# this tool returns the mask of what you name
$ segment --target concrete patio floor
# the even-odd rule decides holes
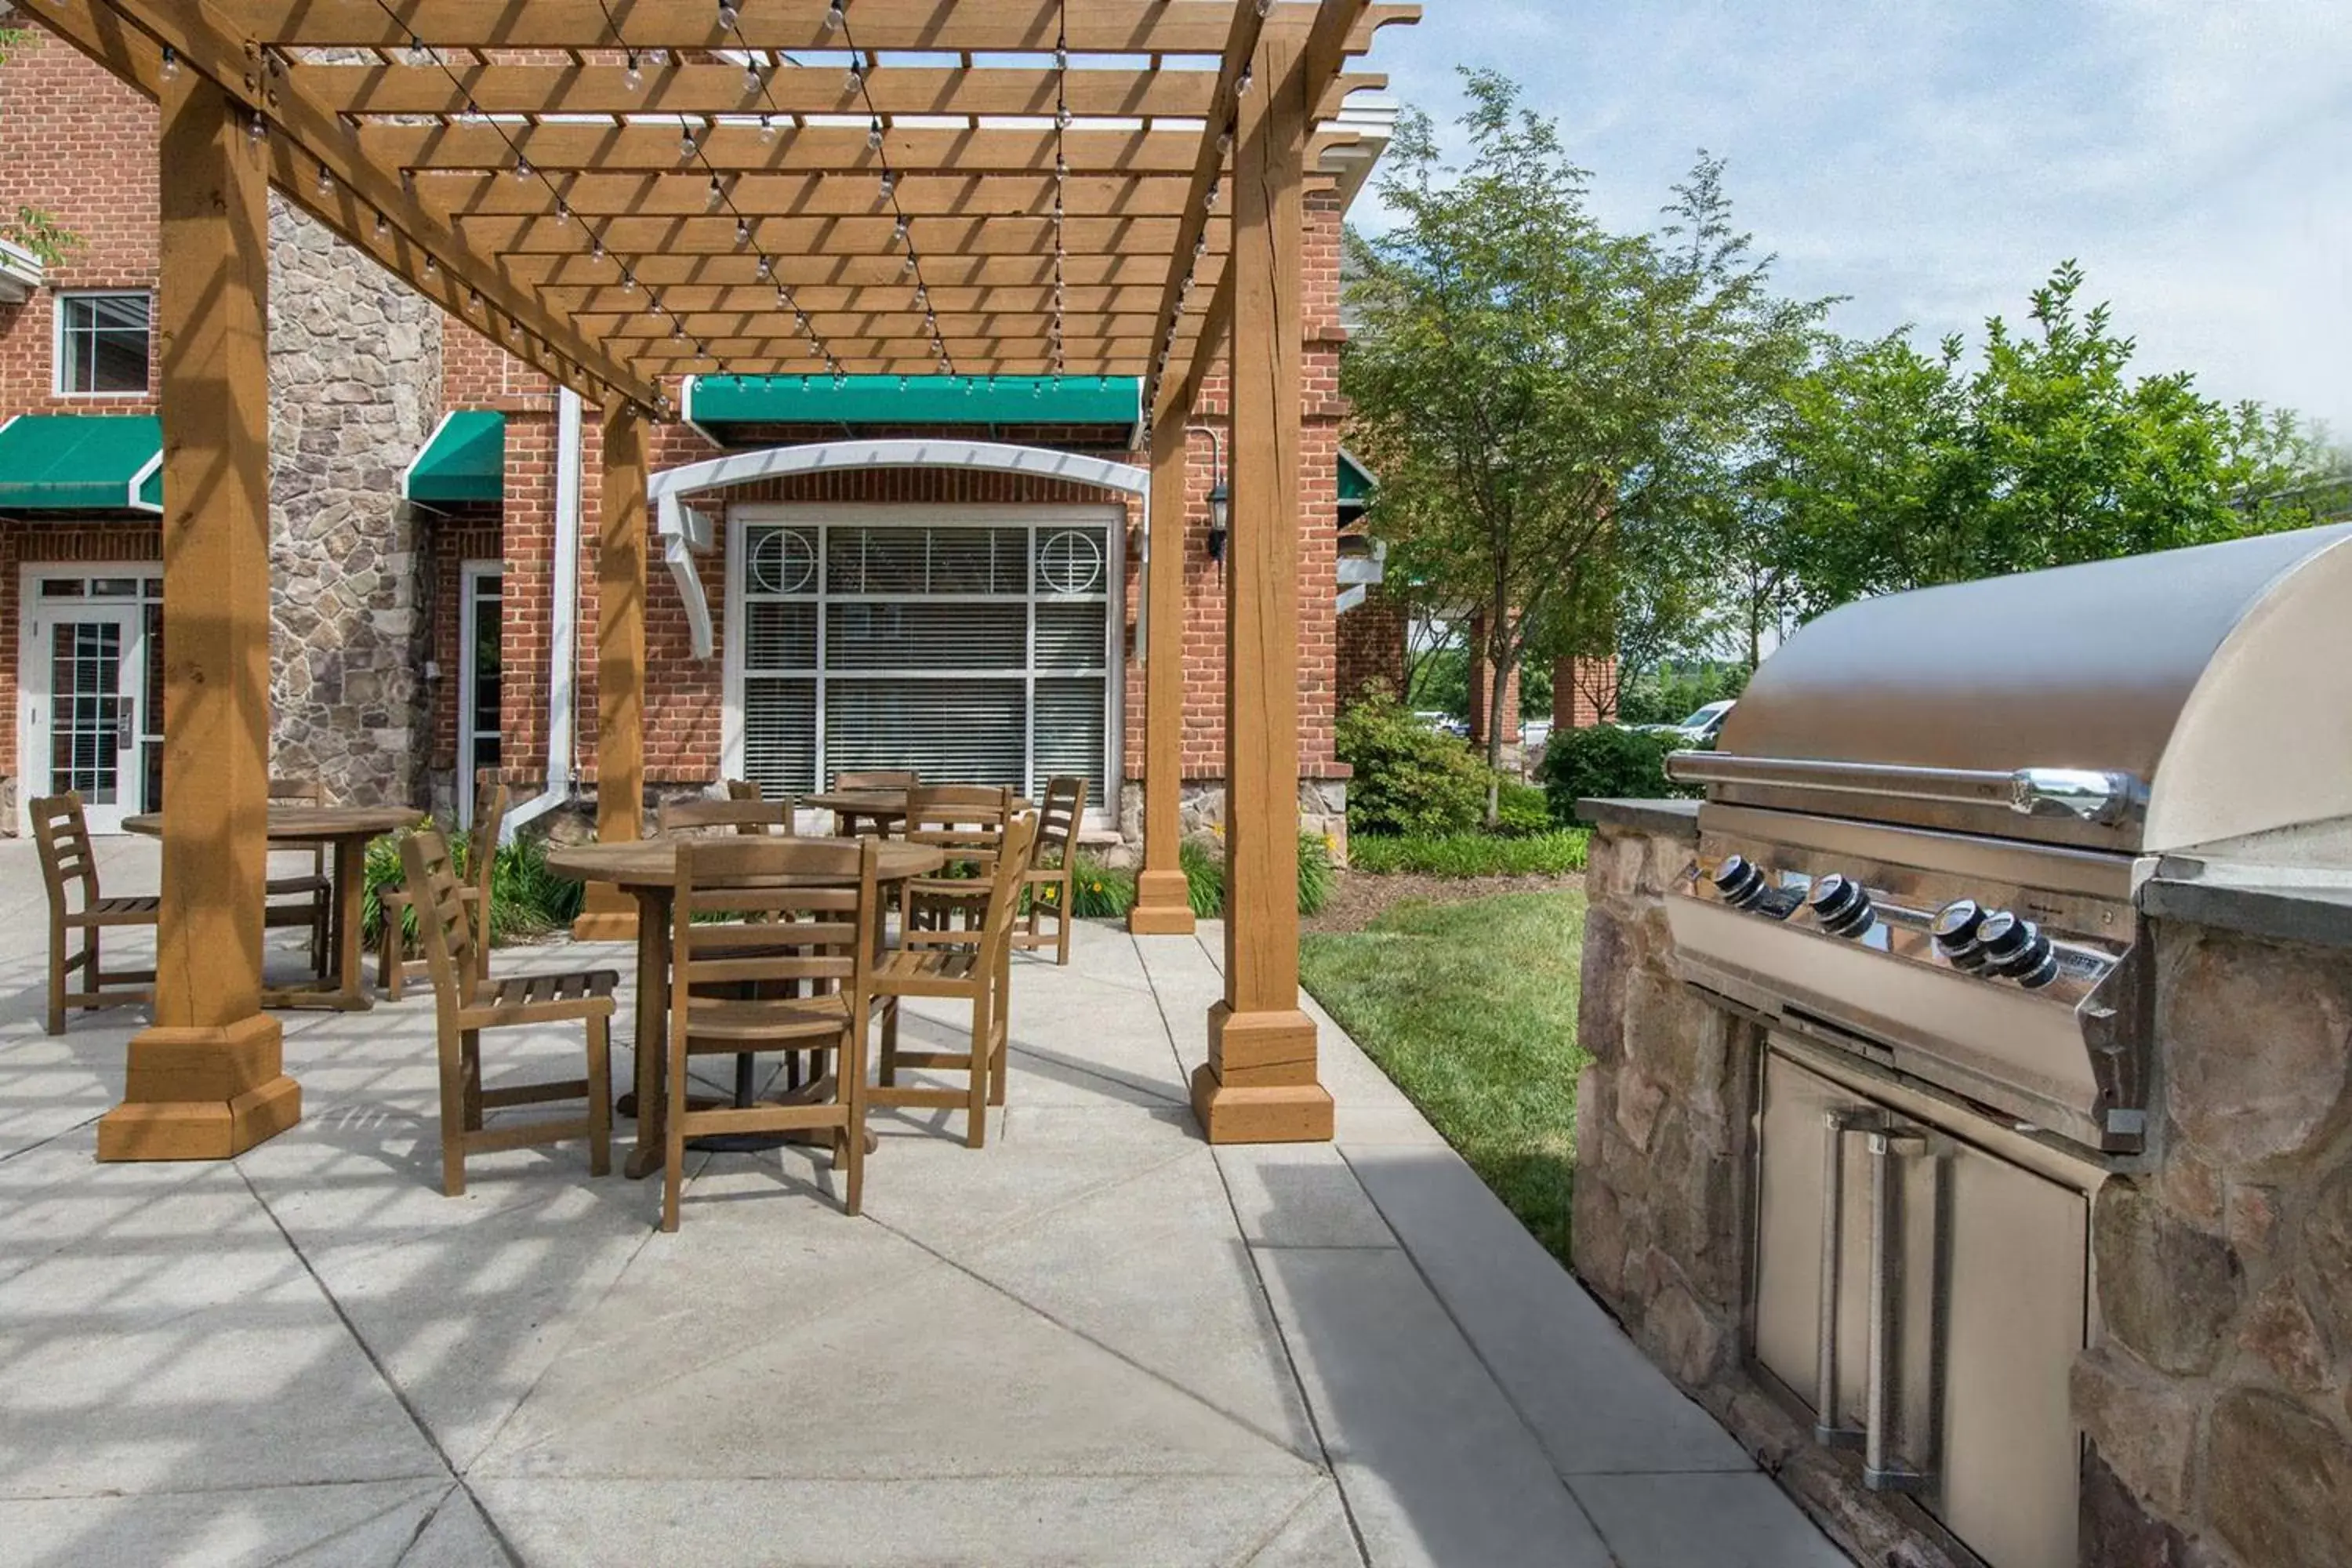
[[[673,1563],[1620,1564],[1623,1568],[1836,1568],[1845,1561],[1722,1430],[1654,1371],[1334,1024],[1323,1020],[1324,1078],[1339,1102],[1337,1145],[1210,1150],[1183,1104],[1218,978],[1219,935],[1136,940],[1103,925],[1080,930],[1071,967],[1017,961],[1009,1103],[982,1152],[961,1147],[960,1118],[878,1117],[862,1218],[840,1214],[829,1162],[805,1153],[698,1156],[677,1235],[657,1233],[658,1183],[588,1178],[583,1145],[479,1158],[463,1199],[438,1195],[431,1003],[424,994],[359,1016],[285,1013],[287,1064],[306,1097],[301,1125],[229,1164],[96,1164],[93,1121],[117,1099],[133,1012],[82,1016],[56,1041],[39,1025],[47,921],[33,847],[8,841],[0,851],[0,1551],[7,1563],[658,1564]],[[492,1040],[491,1079],[577,1068],[576,1031]],[[499,971],[627,963],[621,950],[563,943],[499,952]],[[110,894],[153,889],[153,846],[117,839],[101,853]]]

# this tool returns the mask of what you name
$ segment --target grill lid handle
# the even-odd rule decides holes
[[[2147,788],[2135,775],[2120,772],[2042,767],[2002,772],[1749,756],[1695,751],[1673,752],[1664,760],[1667,775],[1678,782],[1777,786],[1862,795],[1940,801],[1976,805],[2004,805],[2021,816],[2067,817],[2099,825],[2114,825],[2133,819],[2146,808]]]

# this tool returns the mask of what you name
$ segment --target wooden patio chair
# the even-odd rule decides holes
[[[100,893],[95,857],[79,795],[33,798],[28,808],[47,889],[49,913],[47,1033],[62,1035],[68,1008],[97,1009],[151,1001],[154,977],[152,969],[105,971],[100,959],[101,933],[107,928],[154,927],[159,921],[160,899],[152,896],[108,898]],[[79,951],[68,955],[68,935],[79,932]],[[82,990],[68,991],[68,976],[77,973]],[[79,884],[79,907],[74,907],[68,888]]]
[[[874,991],[883,1019],[878,1085],[867,1092],[872,1104],[965,1110],[967,1146],[977,1149],[984,1145],[986,1105],[1005,1103],[1010,977],[1010,938],[1037,822],[1034,814],[1022,813],[1005,829],[1003,851],[990,877],[984,915],[976,929],[901,931],[901,945],[877,966]],[[971,1005],[971,1041],[965,1052],[900,1051],[897,1039],[902,997],[939,997],[965,1000]],[[966,1072],[970,1080],[963,1090],[898,1085],[897,1075],[901,1067]]]
[[[663,1230],[677,1229],[686,1140],[707,1134],[831,1131],[847,1214],[860,1213],[865,1148],[866,1049],[874,964],[878,846],[871,839],[855,845],[774,837],[711,837],[681,841],[677,856],[665,1108]],[[697,1110],[689,1100],[688,1071],[693,1055],[830,1052],[834,1070],[779,1100]]]
[[[443,834],[426,826],[411,834],[402,842],[402,859],[435,992],[440,1087],[440,1136],[444,1193],[454,1197],[464,1193],[466,1155],[588,1138],[592,1175],[604,1175],[611,1167],[610,1023],[619,975],[611,970],[490,979],[476,951],[476,924]],[[485,1031],[574,1022],[583,1024],[585,1038],[584,1078],[485,1089],[480,1037]],[[487,1110],[583,1098],[587,1106],[580,1117],[485,1128]]]
[[[467,838],[467,879],[460,885],[460,896],[474,917],[474,954],[479,975],[486,975],[490,941],[491,879],[504,816],[510,800],[507,785],[494,777],[485,776],[478,786],[471,827]],[[391,1001],[401,1000],[405,981],[425,964],[423,957],[410,953],[404,920],[413,901],[409,888],[387,887],[379,891],[381,931],[379,944],[378,984]]]
[[[1023,879],[1028,896],[1024,924],[1012,934],[1013,945],[1026,950],[1055,946],[1057,965],[1069,964],[1076,840],[1087,801],[1087,781],[1076,776],[1063,775],[1050,779],[1043,803],[1034,848]],[[1056,930],[1049,936],[1041,930],[1041,917],[1050,911]]]
[[[943,850],[948,861],[940,873],[908,879],[902,887],[900,900],[901,931],[925,927],[942,929],[958,922],[973,925],[987,903],[1014,795],[1009,788],[952,784],[909,789],[903,837],[908,842]]]
[[[265,927],[270,929],[307,929],[310,934],[311,969],[323,975],[334,901],[333,883],[327,846],[321,842],[308,848],[270,849],[269,859],[283,868],[265,882]],[[328,803],[321,781],[273,775],[268,784],[268,804],[320,807]],[[301,868],[300,858],[308,854],[308,868]]]
[[[911,791],[920,785],[918,773],[911,770],[841,771],[834,775],[833,788],[837,791]],[[834,823],[835,836],[846,837],[873,836],[887,837],[893,835],[892,820],[886,816],[867,816],[836,810]]]

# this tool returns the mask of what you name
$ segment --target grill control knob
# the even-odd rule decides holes
[[[2052,943],[2032,922],[2006,910],[1987,915],[1978,931],[1986,961],[1992,973],[2018,980],[2027,989],[2039,989],[2055,979],[2058,966]]]
[[[1741,856],[1735,854],[1725,858],[1711,879],[1726,903],[1734,908],[1745,909],[1755,903],[1767,889],[1763,873]]]
[[[1958,967],[1972,970],[1982,967],[1985,960],[1979,934],[1986,918],[1986,911],[1972,900],[1961,899],[1945,906],[1937,915],[1930,928],[1936,949]]]
[[[1875,922],[1874,909],[1863,885],[1839,874],[1831,874],[1814,884],[1808,903],[1825,933],[1856,939],[1868,931]]]

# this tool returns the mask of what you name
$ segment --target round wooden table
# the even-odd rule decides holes
[[[902,821],[907,814],[908,791],[904,789],[856,789],[831,791],[800,798],[799,804],[802,808],[830,811],[835,816],[836,826],[845,833],[855,833],[857,822],[871,819],[878,830],[886,831],[891,823]],[[1033,802],[1015,796],[1010,805],[1016,812],[1035,809]]]
[[[637,923],[635,1104],[637,1114],[636,1142],[625,1168],[631,1178],[641,1178],[658,1167],[661,1158],[662,1056],[658,1044],[667,1037],[667,988],[670,964],[670,906],[675,886],[677,839],[650,839],[625,843],[589,843],[549,849],[545,863],[552,873],[577,880],[614,884],[637,900]],[[941,868],[947,857],[939,848],[886,840],[877,848],[877,881],[893,884]],[[855,843],[848,839],[800,839],[796,842]]]
[[[271,847],[323,844],[332,847],[334,898],[330,943],[333,970],[311,984],[264,988],[264,1005],[361,1011],[373,1005],[362,987],[361,933],[366,847],[372,840],[424,820],[424,814],[408,806],[318,806],[275,803],[268,807],[264,835]],[[145,814],[124,818],[125,830],[156,837],[163,834],[164,819],[163,814]]]

